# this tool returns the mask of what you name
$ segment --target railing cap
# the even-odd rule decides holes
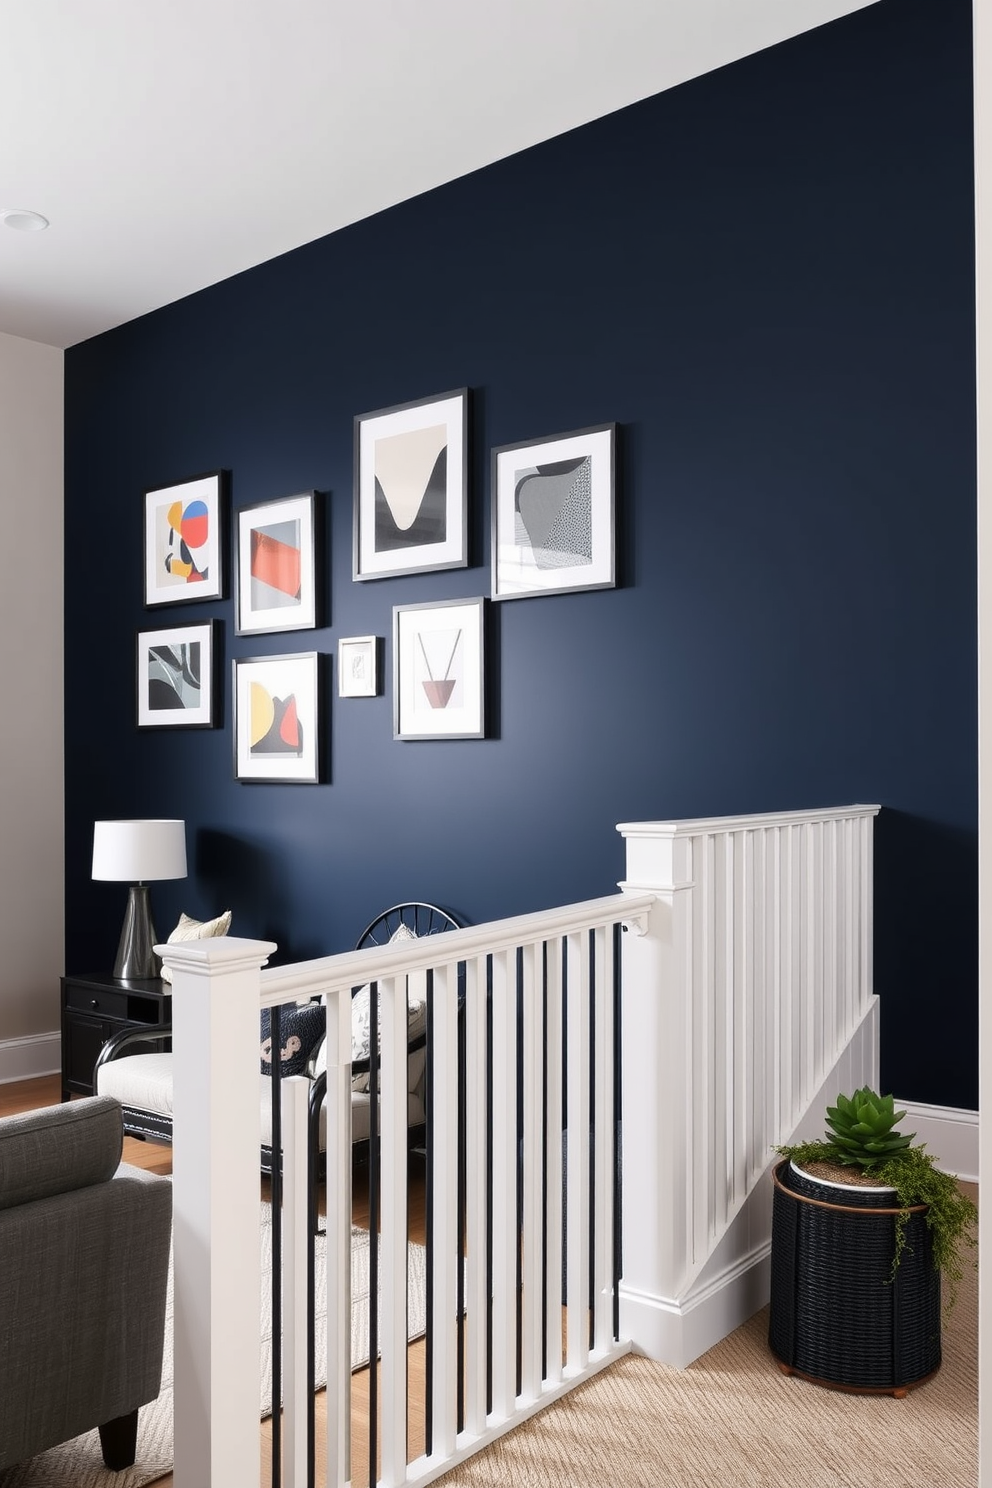
[[[218,972],[228,973],[252,967],[259,968],[265,965],[269,957],[278,948],[276,943],[239,937],[222,936],[205,939],[155,945],[154,950],[170,968],[205,977]]]
[[[790,825],[802,822],[813,822],[876,816],[881,806],[857,804],[849,806],[744,815],[619,823],[615,829],[624,837],[679,837]]]

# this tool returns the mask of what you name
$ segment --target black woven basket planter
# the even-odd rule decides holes
[[[808,1177],[786,1160],[774,1168],[774,1184],[769,1345],[784,1371],[839,1390],[900,1395],[929,1378],[941,1363],[940,1273],[933,1265],[931,1238],[922,1206],[909,1210],[905,1246],[893,1279],[896,1207],[894,1191],[830,1185]]]

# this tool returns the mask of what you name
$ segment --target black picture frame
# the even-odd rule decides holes
[[[491,457],[492,599],[503,600],[616,587],[615,520],[616,488],[616,423],[606,423],[538,440],[529,440],[493,448]]]
[[[237,635],[264,634],[317,628],[321,620],[322,577],[323,569],[316,556],[322,551],[322,505],[315,490],[239,508],[234,515],[234,570],[235,626]]]
[[[321,656],[315,651],[302,653],[234,658],[232,665],[234,775],[238,781],[292,784],[317,784],[323,780],[322,757],[324,731],[324,694]]]
[[[485,601],[480,597],[393,606],[393,706],[394,738],[400,740],[483,739],[485,735]]]
[[[213,728],[218,726],[220,710],[220,651],[221,621],[213,620],[136,631],[136,725],[140,729],[185,728]]]
[[[463,388],[356,416],[354,434],[353,579],[359,581],[468,566],[469,389]]]
[[[146,489],[144,493],[144,607],[155,608],[163,605],[214,600],[224,597],[224,528],[229,495],[229,471],[216,470],[170,485]]]

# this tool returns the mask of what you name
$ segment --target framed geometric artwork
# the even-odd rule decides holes
[[[264,633],[315,628],[317,623],[316,492],[311,492],[243,508],[236,513],[235,575],[236,589],[236,633]]]
[[[234,659],[233,667],[235,779],[248,782],[318,783],[320,776],[320,717],[319,660],[317,652]]]
[[[468,388],[355,417],[354,470],[353,577],[358,580],[467,566]]]
[[[615,489],[615,424],[609,423],[541,440],[501,446],[492,450],[492,598],[499,600],[615,586],[614,523]]]
[[[394,738],[405,740],[476,739],[485,737],[484,682],[484,599],[478,598],[393,607],[393,674]]]
[[[186,624],[137,633],[137,727],[142,728],[211,728],[217,725],[217,639],[221,622],[212,619],[204,624]]]
[[[228,472],[215,471],[175,485],[145,491],[144,532],[144,601],[146,607],[218,598],[223,594],[221,530]]]
[[[343,698],[364,697],[375,697],[377,693],[377,660],[378,640],[376,636],[342,638],[338,644],[338,695]]]

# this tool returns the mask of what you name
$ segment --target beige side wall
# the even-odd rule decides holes
[[[63,352],[57,349],[0,333],[0,528],[4,537],[0,582],[0,677],[4,678],[0,759],[0,1080],[36,1072],[43,1052],[43,1068],[58,1068],[58,1048],[30,1046],[34,1036],[55,1032],[59,1026],[59,985],[64,947],[63,836]]]

